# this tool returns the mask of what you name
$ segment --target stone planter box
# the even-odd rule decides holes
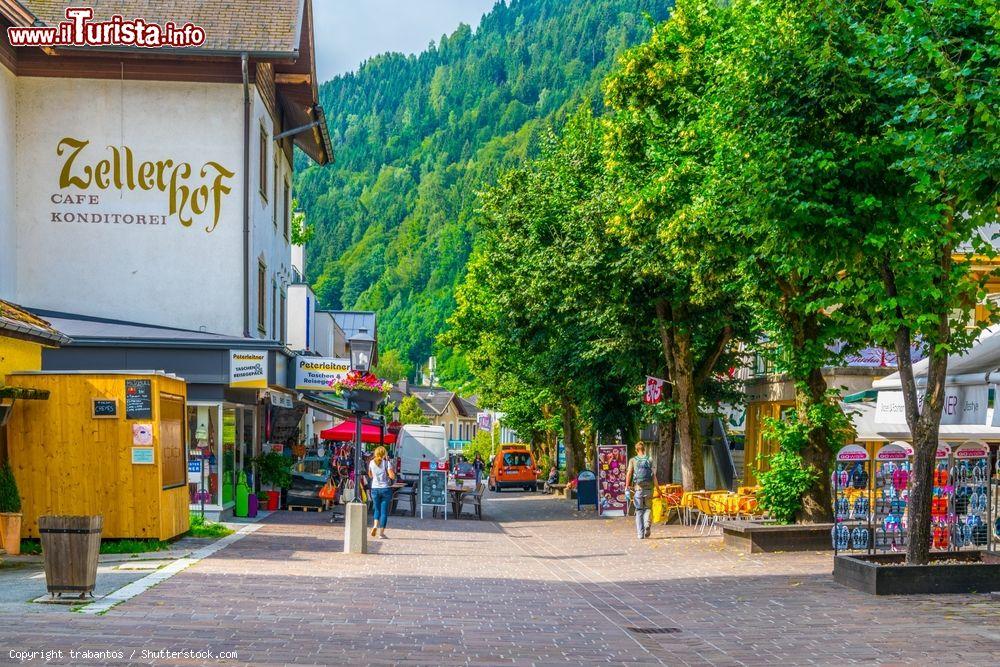
[[[842,585],[874,595],[937,594],[960,593],[987,593],[1000,589],[1000,553],[976,552],[931,553],[930,561],[963,561],[955,564],[931,564],[920,566],[904,565],[904,554],[850,555],[838,555],[834,560],[833,580]]]
[[[724,546],[748,553],[757,553],[832,550],[831,533],[833,523],[805,525],[785,525],[762,521],[723,521],[718,524],[722,527]]]

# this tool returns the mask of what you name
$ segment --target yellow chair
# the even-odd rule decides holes
[[[653,522],[659,523],[661,518],[664,525],[668,523],[671,511],[676,511],[679,518],[683,518],[682,510],[684,509],[681,502],[682,498],[681,493],[675,492],[665,493],[661,491],[659,497],[654,499],[654,502],[659,501],[661,512],[660,520],[658,519],[654,508]]]
[[[726,516],[726,509],[725,504],[717,500],[710,495],[697,495],[694,500],[696,509],[699,511],[699,522],[702,526],[701,533],[703,535],[712,530],[718,523],[719,518]]]

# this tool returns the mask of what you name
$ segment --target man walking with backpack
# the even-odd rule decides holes
[[[655,490],[658,486],[652,463],[645,450],[645,444],[640,441],[635,446],[636,454],[628,463],[626,474],[626,487],[632,494],[635,513],[638,538],[644,539],[650,536],[651,524],[651,501]]]

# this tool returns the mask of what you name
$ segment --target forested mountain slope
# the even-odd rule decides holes
[[[354,72],[323,84],[319,93],[328,118],[336,155],[335,164],[324,168],[308,167],[301,161],[297,185],[299,202],[316,234],[310,244],[308,274],[324,307],[372,309],[380,313],[380,349],[397,350],[410,362],[419,363],[435,351],[439,356],[439,377],[458,382],[464,375],[463,363],[445,350],[435,350],[435,339],[454,307],[453,288],[462,279],[475,236],[479,189],[506,166],[531,154],[542,131],[584,102],[601,105],[600,83],[621,50],[646,38],[651,32],[650,22],[667,18],[670,0],[511,0],[508,6],[499,2],[475,31],[464,25],[417,56],[388,54],[371,59]]]

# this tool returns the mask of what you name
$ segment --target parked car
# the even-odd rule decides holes
[[[454,467],[453,477],[456,479],[469,480],[475,480],[475,469],[472,464],[463,461],[458,463]]]
[[[523,446],[504,446],[494,459],[489,478],[489,489],[498,493],[504,488],[521,488],[527,491],[536,491],[539,472],[533,456],[529,449]]]
[[[401,480],[412,483],[419,480],[420,465],[423,460],[434,463],[446,463],[448,459],[448,446],[444,426],[406,425],[401,428],[397,442],[396,450],[399,461],[398,469]]]

